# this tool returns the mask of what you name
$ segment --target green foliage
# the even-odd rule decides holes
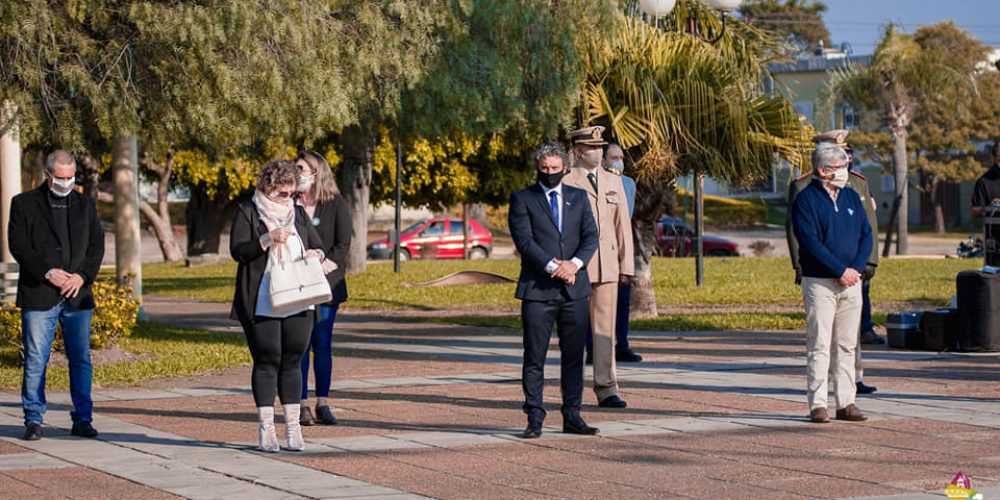
[[[830,34],[822,19],[822,14],[827,11],[827,6],[820,1],[808,0],[753,0],[741,3],[739,11],[744,21],[760,29],[773,31],[781,34],[787,43],[793,46],[796,51],[810,50],[818,46],[820,42],[830,44]]]
[[[726,198],[707,195],[704,198],[704,214],[706,224],[718,226],[744,226],[762,223],[767,218],[768,212],[767,204],[758,199],[742,199]],[[693,206],[691,193],[682,189],[678,189],[677,196],[679,203]]]
[[[92,288],[96,304],[91,321],[90,345],[94,350],[111,346],[130,336],[135,328],[140,302],[133,297],[131,287],[120,287],[109,281],[98,280],[94,282]],[[20,309],[10,304],[0,304],[0,341],[15,348],[19,355],[19,360],[23,360],[23,347],[20,314]],[[53,345],[53,350],[62,349],[61,328],[57,326],[57,335]]]
[[[737,184],[749,183],[769,171],[775,156],[787,159],[794,165],[800,164],[805,143],[803,128],[789,102],[782,96],[757,92],[776,44],[766,33],[734,20],[717,46],[710,45],[683,32],[682,19],[696,11],[705,31],[720,29],[718,18],[698,1],[681,0],[668,18],[665,29],[659,29],[635,17],[619,14],[607,36],[595,43],[586,60],[587,75],[580,112],[582,123],[606,125],[616,140],[630,151],[635,167],[629,171],[640,181],[662,177],[671,178],[683,172],[699,172]]]

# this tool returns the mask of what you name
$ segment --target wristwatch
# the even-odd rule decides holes
[[[52,268],[45,273],[44,278],[47,280],[51,279],[54,270]]]

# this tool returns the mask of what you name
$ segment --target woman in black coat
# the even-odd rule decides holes
[[[340,304],[348,299],[344,268],[352,237],[352,225],[350,212],[346,202],[340,194],[329,165],[323,156],[313,150],[299,153],[296,163],[300,170],[298,205],[305,210],[322,240],[322,248],[326,256],[324,267],[332,294],[332,299],[329,303],[318,306],[315,324],[312,331],[310,348],[312,352],[315,377],[316,413],[314,418],[308,405],[308,378],[310,362],[309,348],[301,360],[302,400],[301,424],[309,426],[317,422],[326,425],[336,425],[336,420],[328,403],[332,374],[332,339],[333,327]]]
[[[269,259],[273,256],[287,261],[310,256],[325,261],[320,238],[303,209],[294,205],[294,196],[298,183],[298,170],[294,163],[284,160],[274,160],[262,166],[252,200],[241,203],[232,224],[230,250],[232,258],[238,262],[236,285],[231,316],[239,321],[244,330],[253,361],[252,376],[252,390],[258,413],[260,450],[274,453],[280,449],[274,424],[274,400],[277,392],[283,407],[288,449],[299,451],[304,447],[299,420],[301,381],[298,367],[303,354],[308,347],[313,323],[313,305],[290,311],[276,311],[271,303]]]

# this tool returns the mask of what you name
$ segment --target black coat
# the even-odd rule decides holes
[[[9,249],[20,268],[16,305],[22,308],[39,309],[50,309],[61,301],[60,290],[45,279],[45,274],[52,268],[62,268],[61,244],[57,235],[48,193],[49,185],[44,184],[38,188],[15,196],[11,203],[11,213],[8,227]],[[70,265],[64,271],[82,276],[84,283],[76,297],[68,300],[70,306],[81,309],[91,309],[95,306],[91,286],[97,276],[104,254],[104,236],[97,214],[95,200],[74,191],[68,195],[68,222],[71,246]]]
[[[564,290],[569,297],[575,300],[590,296],[592,290],[586,266],[597,250],[599,234],[586,191],[562,184],[563,214],[563,230],[561,234],[553,217],[549,203],[541,186],[537,184],[514,193],[510,198],[509,227],[516,249],[521,256],[522,266],[516,290],[516,297],[523,300],[546,301],[558,299]],[[552,259],[569,260],[574,257],[579,258],[583,263],[572,286],[552,276],[543,269]]]
[[[351,245],[352,235],[352,224],[350,211],[347,203],[342,196],[337,196],[331,200],[317,205],[312,222],[322,241],[322,246],[327,258],[337,264],[337,269],[328,274],[327,278],[331,288],[332,296],[330,304],[338,304],[346,301],[348,297],[345,275],[346,258]]]
[[[263,275],[267,269],[268,253],[261,247],[259,238],[268,231],[252,201],[245,201],[240,204],[232,224],[230,243],[230,251],[232,258],[238,262],[235,291],[230,317],[239,321],[246,331],[252,326],[256,307],[257,297]],[[306,249],[322,249],[322,242],[317,232],[310,223],[304,209],[296,207],[295,227]]]

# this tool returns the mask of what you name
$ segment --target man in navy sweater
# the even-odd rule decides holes
[[[802,272],[802,290],[807,322],[807,395],[810,421],[817,423],[830,422],[827,408],[828,372],[832,371],[837,420],[860,421],[868,420],[855,405],[855,379],[854,362],[859,330],[862,303],[861,278],[873,244],[873,236],[860,195],[846,186],[848,178],[848,156],[842,149],[834,143],[820,143],[813,152],[812,163],[816,173],[814,180],[796,197],[792,209],[792,218]]]

